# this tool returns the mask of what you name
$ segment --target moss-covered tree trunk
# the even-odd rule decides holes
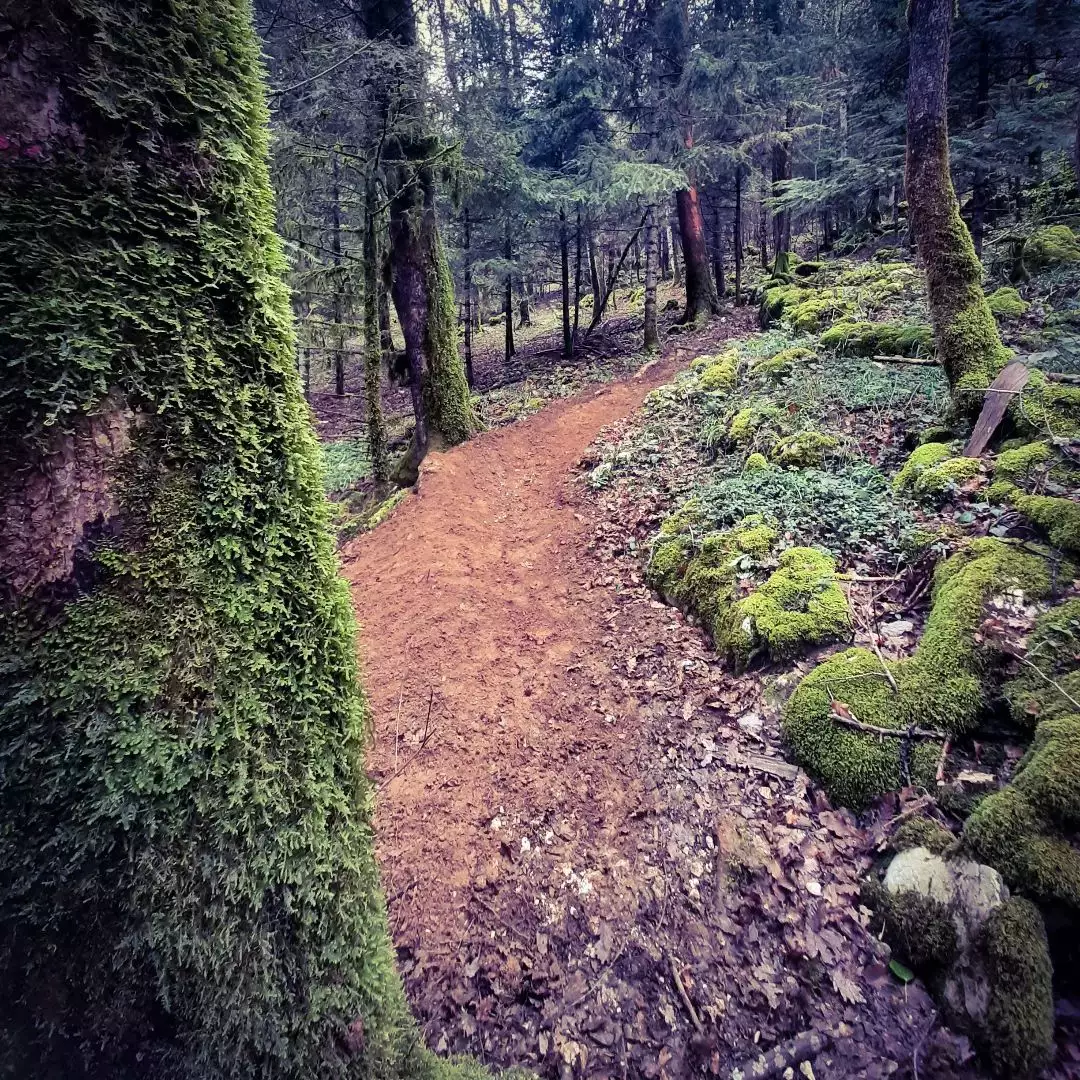
[[[389,480],[389,468],[386,429],[381,400],[382,353],[378,315],[378,304],[380,265],[377,195],[374,183],[369,179],[365,195],[365,222],[363,252],[364,260],[364,289],[363,314],[365,387],[368,453],[373,481],[378,489],[383,489]]]
[[[380,105],[389,132],[384,155],[389,167],[391,292],[402,330],[415,419],[414,435],[398,478],[411,478],[428,449],[453,445],[466,439],[477,427],[463,360],[458,349],[454,287],[436,216],[434,162],[439,149],[438,139],[430,136],[420,93],[422,77],[412,53],[417,43],[416,13],[409,0],[366,0],[359,11],[366,31],[372,39],[387,42],[402,49],[405,78],[399,80],[397,96],[385,91]]]
[[[318,450],[296,374],[291,318],[273,217],[259,51],[244,0],[36,0],[8,7],[0,79],[0,520],[0,1074],[25,1077],[294,1078],[417,1074],[426,1068],[394,969],[370,833],[370,794],[363,768],[365,728],[349,599],[332,554]]]
[[[950,174],[947,120],[947,90],[950,35],[954,0],[909,0],[910,51],[907,96],[907,145],[906,184],[912,232],[927,274],[929,304],[938,354],[955,395],[956,408],[963,413],[978,413],[983,395],[974,391],[987,387],[1007,357],[982,288],[982,267],[961,214]]]

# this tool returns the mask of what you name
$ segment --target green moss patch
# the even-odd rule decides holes
[[[836,324],[821,335],[820,344],[843,355],[870,357],[877,355],[918,356],[928,354],[933,348],[933,337],[931,329],[925,325],[843,321]]]
[[[1080,712],[1074,702],[1080,702],[1080,598],[1065,601],[1040,615],[1029,637],[1026,660],[1030,666],[1021,667],[1017,676],[1006,683],[1003,690],[1013,715],[1021,724],[1028,724]]]
[[[1054,1053],[1054,1012],[1052,988],[1052,971],[1045,929],[1041,915],[1035,906],[1023,898],[1012,898],[992,913],[986,929],[986,948],[990,988],[990,995],[983,1038],[985,1056],[997,1076],[1020,1079],[1037,1077],[1051,1061]]]
[[[1014,287],[1004,286],[987,295],[987,302],[991,311],[996,318],[1006,320],[1018,318],[1024,315],[1031,306],[1022,299],[1018,291]]]
[[[1035,231],[1026,239],[1023,248],[1024,263],[1033,268],[1043,268],[1064,264],[1080,262],[1080,240],[1069,226],[1062,224],[1043,226]]]
[[[840,442],[835,436],[811,430],[780,438],[773,447],[770,455],[773,461],[779,465],[787,467],[823,466],[826,458],[839,448]]]
[[[757,653],[765,651],[775,658],[790,658],[807,646],[850,638],[851,616],[846,597],[837,583],[835,562],[827,554],[812,548],[789,548],[781,554],[778,569],[747,597],[732,604],[717,620],[715,634],[718,645],[744,664]]]
[[[894,694],[877,656],[864,649],[851,649],[821,664],[802,680],[787,706],[782,727],[798,759],[838,801],[860,808],[876,795],[900,786],[908,778],[925,777],[937,754],[936,745],[897,738],[880,738],[838,724],[832,717],[836,700],[843,703],[856,720],[878,727],[901,729],[913,726],[959,734],[972,729],[986,703],[989,690],[985,677],[996,659],[973,640],[990,596],[1019,587],[1029,599],[1039,599],[1050,590],[1050,576],[1044,559],[997,540],[988,538],[976,540],[938,567],[935,577],[933,608],[914,656],[887,664],[899,691]]]
[[[903,824],[894,835],[892,843],[893,849],[899,852],[916,847],[923,847],[935,854],[941,854],[956,843],[956,837],[940,823],[930,818],[919,816],[911,819]]]
[[[701,366],[698,384],[701,389],[710,392],[730,392],[735,386],[738,378],[739,356],[737,350],[730,350],[719,356],[707,358],[709,362]]]

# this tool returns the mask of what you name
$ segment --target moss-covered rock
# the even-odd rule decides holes
[[[956,452],[951,444],[937,442],[925,442],[916,448],[910,455],[893,480],[893,490],[898,491],[913,491],[917,482],[926,471],[952,458]]]
[[[840,318],[851,315],[855,309],[853,303],[836,295],[824,295],[811,298],[795,305],[786,316],[793,330],[799,333],[815,333],[830,325]]]
[[[762,441],[769,446],[782,434],[787,426],[788,416],[785,410],[763,399],[756,399],[747,406],[736,412],[729,423],[727,437],[734,447],[744,447],[756,442]]]
[[[922,816],[917,816],[904,823],[896,832],[892,841],[892,848],[898,852],[917,847],[923,847],[935,854],[941,854],[956,843],[956,837],[938,821]]]
[[[836,565],[829,555],[815,548],[789,548],[781,554],[778,568],[748,596],[720,612],[714,633],[718,645],[742,663],[747,663],[757,652],[766,651],[775,658],[789,658],[806,646],[850,638],[851,616],[846,597],[836,581]]]
[[[780,319],[785,313],[812,297],[814,291],[799,285],[775,280],[771,283],[765,282],[759,312],[759,323],[765,328]]]
[[[1021,668],[1017,676],[1006,683],[1003,692],[1014,717],[1022,724],[1030,724],[1063,716],[1080,711],[1075,703],[1080,701],[1080,598],[1072,598],[1040,614],[1028,639],[1027,664]]]
[[[1054,1057],[1054,1016],[1051,963],[1043,920],[1037,908],[1024,898],[1012,898],[991,914],[985,938],[990,990],[985,1029],[981,1039],[984,1056],[997,1076],[1019,1080],[1037,1077]]]
[[[1048,463],[1055,457],[1051,444],[1045,442],[1032,442],[1000,451],[995,460],[993,473],[995,481],[1005,481],[1023,489],[1028,489],[1030,485],[1045,477]]]
[[[993,501],[1002,502],[1023,514],[1044,532],[1053,546],[1069,552],[1080,553],[1080,503],[1065,497],[1029,494],[1007,481],[995,481],[987,490],[987,497]]]
[[[859,722],[899,730],[913,725],[958,735],[973,728],[991,692],[986,677],[998,658],[988,647],[977,646],[974,637],[990,597],[1017,587],[1032,601],[1048,594],[1051,576],[1044,558],[990,537],[976,540],[939,566],[935,574],[934,605],[914,656],[887,664],[900,692],[894,693],[882,670],[882,661],[868,649],[851,649],[827,660],[804,677],[786,707],[783,730],[798,760],[838,801],[856,807],[906,782],[904,762],[909,756],[911,778],[929,780],[936,760],[937,747],[931,742],[876,737],[837,723],[831,715],[838,700]]]
[[[735,387],[738,378],[739,360],[739,353],[733,349],[717,356],[699,358],[696,362],[700,371],[698,385],[703,390],[711,392],[729,392]]]
[[[1024,315],[1031,306],[1023,300],[1018,291],[1014,287],[1004,286],[987,295],[987,302],[993,315],[999,319],[1006,320],[1018,318]]]
[[[911,493],[919,500],[930,503],[941,503],[955,497],[965,485],[978,486],[971,483],[980,479],[983,474],[981,461],[975,458],[957,457],[941,461],[923,470],[912,486]]]
[[[931,329],[924,325],[842,321],[837,323],[821,335],[820,342],[823,347],[832,349],[843,355],[870,357],[877,355],[917,356],[926,354],[933,349],[933,337]]]
[[[767,470],[771,467],[766,457],[758,451],[749,455],[743,467],[744,472],[750,472]]]
[[[787,376],[791,371],[794,364],[800,361],[812,359],[816,356],[812,350],[798,346],[793,346],[780,351],[772,356],[761,358],[754,362],[751,370],[752,374],[778,380]]]
[[[1057,437],[1068,438],[1080,437],[1080,387],[1061,384],[1047,380],[1044,373],[1038,370],[1032,370],[1022,393],[1010,407],[1009,415],[1018,430],[1029,432],[1037,438],[1045,437],[1048,432]]]
[[[770,456],[776,464],[787,467],[806,467],[821,466],[827,456],[839,448],[840,442],[835,436],[812,430],[808,430],[778,439],[772,449]]]
[[[952,962],[956,955],[958,946],[956,930],[951,909],[939,900],[912,890],[893,893],[876,882],[866,882],[861,891],[861,901],[876,912],[880,922],[875,925],[896,955],[922,975],[937,972]]]
[[[1026,239],[1023,248],[1024,263],[1033,268],[1053,267],[1057,265],[1080,262],[1080,240],[1069,226],[1062,224],[1043,226],[1035,231]]]
[[[1014,783],[982,800],[965,823],[962,835],[963,844],[978,858],[999,870],[1010,886],[1042,903],[1059,903],[1074,909],[1080,909],[1080,855],[1064,838],[1050,831],[1050,823],[1023,791]]]

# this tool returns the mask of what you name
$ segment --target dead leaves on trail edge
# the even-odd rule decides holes
[[[625,776],[637,799],[621,822],[557,812],[531,820],[489,821],[503,838],[498,859],[472,884],[470,941],[455,958],[419,947],[399,953],[410,993],[439,1051],[474,1053],[493,1064],[527,1064],[547,1076],[675,1078],[696,1075],[730,1076],[732,1068],[808,1029],[832,1039],[812,1064],[816,1078],[909,1076],[916,1045],[920,1078],[977,1076],[966,1041],[933,1024],[934,1005],[919,984],[904,987],[888,970],[889,955],[859,904],[859,878],[875,858],[872,835],[856,827],[851,815],[810,799],[806,778],[778,753],[778,702],[791,685],[765,687],[754,674],[732,679],[697,630],[643,586],[632,540],[640,509],[612,490],[595,513],[593,543],[575,568],[578,588],[605,601],[600,646],[568,660],[568,677],[586,685],[604,719],[632,741],[634,768]]]

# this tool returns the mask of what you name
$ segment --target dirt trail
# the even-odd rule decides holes
[[[380,527],[346,545],[343,558],[361,625],[361,650],[376,728],[368,767],[378,787],[376,834],[398,964],[429,1044],[441,1052],[466,1052],[493,1064],[531,1066],[543,1076],[668,1079],[719,1074],[811,1028],[833,1040],[813,1066],[816,1078],[910,1076],[960,1078],[976,1076],[966,1044],[933,1024],[934,1004],[917,983],[903,989],[890,977],[857,896],[878,838],[810,793],[805,777],[779,759],[777,723],[756,673],[733,678],[697,629],[648,592],[632,549],[656,528],[644,492],[613,490],[597,501],[572,482],[577,465],[602,428],[627,416],[696,351],[715,351],[716,342],[682,339],[682,358],[668,358],[643,373],[547,407],[526,421],[486,433],[425,463],[418,490]]]
[[[467,912],[459,894],[499,853],[503,837],[493,820],[529,819],[550,813],[569,799],[579,814],[586,802],[613,822],[623,817],[627,798],[626,732],[614,732],[573,662],[596,652],[604,627],[597,613],[602,597],[580,586],[587,571],[578,567],[588,527],[568,488],[568,478],[601,428],[633,411],[653,387],[669,379],[678,362],[669,358],[634,377],[549,406],[524,422],[493,431],[426,461],[417,493],[375,531],[348,545],[344,558],[360,622],[366,684],[371,690],[377,735],[368,766],[383,785],[375,824],[395,927],[447,944],[458,944],[466,930]],[[438,868],[438,885],[432,889],[432,868]]]

